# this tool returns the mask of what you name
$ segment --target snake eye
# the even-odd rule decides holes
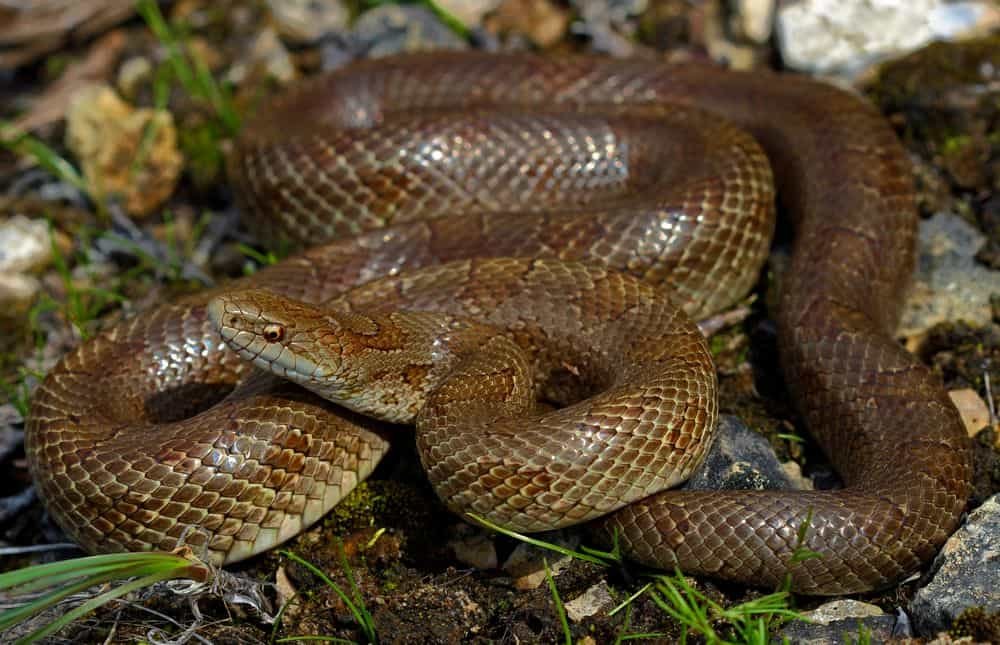
[[[285,334],[285,330],[284,326],[276,324],[269,324],[264,327],[262,335],[267,342],[273,343],[282,340]]]

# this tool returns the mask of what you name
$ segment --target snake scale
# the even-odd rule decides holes
[[[921,566],[956,527],[970,491],[970,447],[956,411],[930,373],[894,341],[892,332],[914,264],[916,217],[907,157],[888,124],[863,99],[806,78],[639,61],[462,53],[418,55],[364,62],[302,84],[271,103],[246,127],[229,161],[235,192],[263,233],[314,247],[233,285],[135,315],[80,346],[53,368],[33,398],[25,441],[30,467],[49,512],[89,551],[169,549],[184,542],[217,563],[234,563],[303,531],[371,471],[387,448],[391,429],[262,371],[253,371],[236,353],[348,406],[396,421],[417,421],[420,456],[442,499],[455,511],[473,510],[518,529],[537,530],[592,519],[638,562],[757,585],[776,585],[789,570],[795,590],[837,595],[888,586]],[[673,303],[695,317],[720,309],[748,291],[766,258],[773,225],[772,168],[780,202],[795,226],[794,246],[777,313],[782,370],[803,419],[846,483],[833,491],[657,491],[684,478],[701,457],[716,418],[715,375],[702,338]],[[804,546],[823,555],[788,567],[799,528],[810,517]]]

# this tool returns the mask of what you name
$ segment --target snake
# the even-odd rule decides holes
[[[801,594],[836,595],[889,587],[926,564],[958,525],[970,492],[972,449],[956,410],[936,377],[892,336],[914,268],[918,218],[908,157],[892,128],[873,106],[849,91],[793,74],[731,71],[703,63],[467,52],[419,54],[364,61],[301,82],[271,100],[245,125],[228,158],[234,195],[262,240],[284,240],[305,250],[248,277],[153,308],[114,325],[62,357],[33,395],[24,439],[28,463],[45,508],[70,537],[92,552],[190,547],[214,564],[233,563],[282,543],[306,529],[371,473],[405,424],[416,424],[416,447],[429,479],[448,508],[519,530],[538,531],[585,522],[637,563],[761,587],[788,581]],[[795,233],[775,315],[782,373],[800,418],[843,479],[833,490],[675,490],[704,456],[718,418],[717,379],[706,343],[691,320],[728,307],[756,284],[771,247],[776,201]],[[795,558],[802,547],[820,557]]]

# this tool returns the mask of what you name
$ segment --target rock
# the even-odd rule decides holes
[[[937,323],[960,320],[976,326],[988,324],[992,317],[990,294],[1000,291],[1000,273],[984,267],[975,260],[976,254],[987,240],[978,230],[956,215],[941,213],[921,222],[919,236],[919,258],[916,279],[904,309],[898,335],[906,337],[917,336]]]
[[[579,596],[565,603],[564,607],[568,618],[574,622],[579,622],[586,618],[594,615],[601,611],[609,610],[614,605],[614,599],[606,581],[602,579]]]
[[[441,49],[465,49],[468,43],[441,22],[435,14],[424,6],[416,5],[382,5],[363,13],[356,22],[351,34],[357,52],[365,52],[368,57],[377,58],[399,53]]]
[[[590,47],[593,51],[621,57],[633,55],[636,50],[633,37],[637,23],[633,20],[647,9],[647,0],[572,0],[571,4],[576,9],[577,19],[571,24],[571,29],[574,33],[586,36],[590,39]]]
[[[33,219],[17,214],[0,222],[0,306],[5,312],[0,318],[5,318],[10,315],[21,319],[41,287],[41,281],[30,273],[39,271],[47,267],[52,259],[52,248],[50,240],[48,223],[40,219]]]
[[[310,44],[318,41],[327,34],[347,29],[351,13],[341,0],[267,0],[278,33],[288,41],[298,44]]]
[[[121,100],[109,86],[101,84],[84,88],[73,98],[67,118],[66,143],[80,161],[85,179],[94,199],[102,200],[112,195],[120,195],[127,212],[136,215],[149,215],[172,194],[181,172],[183,160],[177,145],[177,135],[172,116],[168,111],[133,107]]]
[[[242,85],[248,77],[252,77],[255,70],[261,70],[265,76],[275,79],[282,85],[288,84],[297,77],[297,71],[288,50],[279,38],[277,32],[270,28],[264,28],[256,37],[247,55],[237,59],[226,75],[226,79],[234,85]]]
[[[122,95],[129,99],[133,99],[137,96],[142,85],[152,80],[154,71],[153,65],[149,58],[142,56],[134,56],[124,61],[119,68],[117,78],[117,85]]]
[[[864,642],[883,642],[893,637],[897,621],[896,617],[886,614],[877,606],[854,600],[837,600],[823,605],[805,614],[808,621],[794,621],[785,626],[779,633],[776,640],[787,639],[786,642],[811,645],[839,645],[843,643]]]
[[[0,273],[0,306],[6,311],[13,311],[17,317],[21,317],[26,311],[41,287],[41,282],[34,276],[22,274],[8,274]]]
[[[493,11],[502,4],[505,0],[436,0],[437,6],[463,24],[466,28],[471,29],[480,25],[487,14]]]
[[[969,515],[964,525],[948,539],[932,566],[932,579],[927,585],[918,590],[909,607],[918,634],[931,635],[948,627],[966,609],[978,607],[989,613],[1000,612],[1000,541],[1000,493],[990,498]]]
[[[18,214],[0,222],[0,274],[25,273],[39,270],[47,266],[52,258],[52,250],[50,242],[48,224],[42,219],[31,219]]]
[[[544,583],[546,577],[545,570],[545,562],[548,562],[549,569],[553,577],[570,564],[573,559],[547,549],[539,548],[526,543],[519,543],[501,566],[503,570],[514,578],[514,587],[520,590],[527,590],[534,589]],[[580,540],[579,533],[571,530],[564,530],[547,533],[541,536],[534,536],[549,542],[573,550],[579,546]]]
[[[566,33],[570,22],[570,16],[568,11],[548,0],[505,0],[494,13],[485,20],[484,26],[488,32],[496,35],[524,36],[535,45],[543,48],[552,46],[559,42]]]
[[[975,435],[990,422],[990,413],[986,404],[976,391],[969,388],[949,391],[949,396],[959,412],[966,429],[970,437]]]
[[[716,438],[704,461],[695,471],[684,487],[688,489],[780,489],[794,488],[795,484],[783,467],[767,440],[762,436],[746,427],[738,418],[728,415],[720,415]]]
[[[1000,22],[1000,9],[985,0],[953,3],[946,0],[802,0],[780,4],[776,17],[777,43],[784,62],[790,68],[822,74],[835,74],[853,77],[875,62],[915,50],[935,40],[949,40],[985,32]]]
[[[466,524],[460,524],[456,529],[458,535],[448,543],[458,560],[470,566],[480,570],[496,569],[498,562],[498,558],[493,538],[477,528]]]
[[[735,0],[731,3],[733,7],[733,17],[731,21],[735,32],[748,41],[761,45],[766,44],[771,35],[773,27],[775,7],[775,0]]]
[[[805,614],[812,623],[827,625],[833,622],[850,618],[863,618],[886,615],[882,609],[875,605],[851,599],[831,601]]]

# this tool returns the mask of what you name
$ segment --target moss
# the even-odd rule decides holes
[[[1000,612],[987,612],[983,607],[970,607],[965,610],[955,619],[948,633],[955,638],[969,637],[976,642],[1000,642]]]
[[[373,526],[392,526],[411,529],[424,525],[432,512],[425,498],[410,486],[391,480],[376,480],[362,482],[330,512],[325,520],[324,527],[340,535]]]

